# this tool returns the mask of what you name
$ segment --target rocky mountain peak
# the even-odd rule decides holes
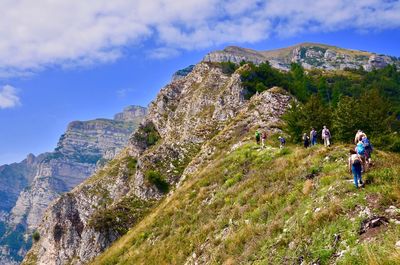
[[[137,121],[138,118],[142,118],[146,115],[147,111],[148,110],[144,107],[135,105],[132,105],[125,108],[124,108],[123,112],[119,113],[118,113],[114,116],[114,120],[119,121],[129,122],[133,122]]]
[[[339,47],[316,43],[305,42],[290,47],[272,50],[260,51],[233,46],[229,46],[221,51],[215,51],[208,54],[204,57],[203,61],[208,62],[229,62],[239,63],[242,61],[249,61],[258,64],[267,61],[275,68],[288,71],[291,63],[300,63],[305,69],[310,69],[314,68],[326,70],[341,70],[348,68],[357,69],[361,67],[367,71],[382,68],[389,64],[394,64],[400,67],[400,59],[395,57],[357,50],[344,49]]]

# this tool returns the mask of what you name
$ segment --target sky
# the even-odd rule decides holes
[[[54,149],[60,136],[71,121],[99,118],[110,118],[125,107],[132,104],[146,106],[156,95],[159,90],[170,81],[173,73],[189,65],[197,63],[209,52],[233,45],[263,50],[285,47],[303,42],[316,42],[334,45],[346,48],[363,50],[400,57],[400,0],[286,0],[233,0],[229,1],[219,0],[96,0],[80,1],[60,0],[56,1],[42,0],[1,0],[0,8],[0,164],[19,162],[29,153],[38,154]]]

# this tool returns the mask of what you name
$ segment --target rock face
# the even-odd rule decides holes
[[[221,51],[217,51],[207,54],[203,60],[204,62],[225,62],[230,61],[236,63],[243,61],[250,61],[256,64],[267,61],[274,67],[279,69],[286,70],[290,70],[290,63],[300,63],[304,68],[308,69],[315,68],[327,70],[343,69],[348,68],[357,69],[361,67],[367,71],[382,68],[389,64],[394,64],[400,67],[400,60],[399,58],[367,52],[354,50],[348,50],[333,46],[313,43],[303,43],[290,47],[276,50],[266,51],[258,51],[236,47],[228,47]]]
[[[0,181],[10,181],[1,187],[6,195],[2,209],[5,214],[4,220],[5,228],[1,233],[0,246],[6,249],[7,256],[2,259],[10,258],[20,262],[31,244],[31,234],[35,229],[42,218],[44,212],[51,202],[60,197],[60,195],[71,190],[95,172],[99,168],[121,151],[128,141],[129,137],[146,113],[146,108],[130,106],[121,113],[117,114],[115,120],[101,119],[86,121],[74,121],[69,124],[66,133],[61,136],[55,151],[37,156],[30,155],[20,163],[0,167]],[[16,237],[17,241],[9,240]]]
[[[133,134],[126,149],[104,168],[69,193],[62,196],[47,210],[38,229],[40,238],[25,258],[24,264],[82,264],[94,258],[138,221],[145,210],[154,205],[172,189],[182,181],[184,177],[196,168],[212,151],[208,144],[213,140],[218,141],[219,137],[228,137],[232,134],[247,130],[254,125],[272,129],[271,125],[276,123],[287,107],[291,97],[278,88],[267,91],[254,97],[249,101],[244,99],[245,92],[242,88],[238,71],[231,75],[224,74],[218,65],[203,62],[197,65],[187,76],[177,79],[162,89],[155,100],[150,104],[148,113],[138,131]],[[219,134],[239,115],[248,115],[247,119],[240,119],[243,123],[238,123],[223,135]],[[135,202],[134,207],[130,208],[126,206],[126,201]]]
[[[180,79],[186,76],[191,72],[193,71],[194,67],[194,65],[191,65],[183,69],[179,70],[173,74],[172,81],[175,81]]]
[[[119,121],[129,122],[140,123],[143,118],[146,114],[147,112],[147,108],[139,106],[127,106],[122,113],[119,113],[114,116],[114,120]]]

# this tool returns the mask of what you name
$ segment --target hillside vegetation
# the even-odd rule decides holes
[[[348,146],[338,145],[328,149],[321,146],[305,149],[294,146],[279,150],[273,141],[266,149],[260,149],[247,138],[235,145],[220,147],[211,162],[186,179],[184,183],[136,226],[93,262],[93,264],[196,264],[288,264],[305,263],[328,264],[398,264],[400,260],[400,251],[394,246],[400,238],[400,210],[395,207],[400,201],[399,175],[400,169],[400,155],[377,151],[374,167],[363,177],[367,184],[363,189],[356,190],[346,167]],[[381,225],[360,234],[362,223],[375,216],[383,216]]]

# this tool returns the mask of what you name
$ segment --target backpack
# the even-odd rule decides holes
[[[372,150],[372,145],[371,145],[369,140],[367,139],[369,138],[364,138],[362,141],[365,149],[370,150]]]
[[[357,144],[356,148],[357,154],[362,155],[364,155],[365,151],[365,148],[363,144],[362,143],[358,143],[360,144]]]
[[[256,138],[260,138],[260,133],[257,131],[255,134]]]
[[[315,129],[312,134],[313,137],[316,137],[317,135],[317,131]]]
[[[325,137],[330,138],[331,137],[330,132],[327,128],[324,132],[325,136]]]
[[[280,137],[280,141],[283,145],[286,141],[285,142],[285,138],[282,137],[281,139]]]
[[[266,132],[263,132],[262,134],[262,138],[265,139],[267,138],[267,136]]]
[[[353,161],[353,166],[357,167],[361,166],[361,162],[360,159],[357,159]]]

